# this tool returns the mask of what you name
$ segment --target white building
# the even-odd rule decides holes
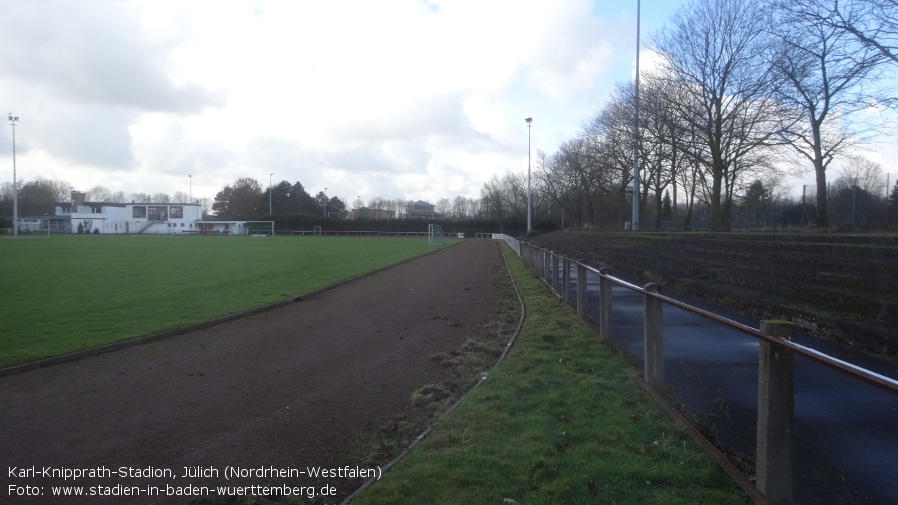
[[[50,229],[57,232],[72,233],[131,234],[193,234],[198,233],[243,234],[246,222],[240,221],[202,221],[202,205],[193,203],[134,203],[86,202],[84,193],[72,191],[72,202],[56,203],[54,217],[50,218]]]

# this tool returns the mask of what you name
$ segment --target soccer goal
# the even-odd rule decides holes
[[[6,228],[0,229],[0,235],[7,237],[49,237],[51,232],[51,228],[49,219],[43,218],[19,218],[17,224],[16,229],[10,228]]]
[[[445,245],[445,241],[443,233],[440,225],[433,224],[429,224],[427,236],[429,245]]]

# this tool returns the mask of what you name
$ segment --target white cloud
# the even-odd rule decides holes
[[[263,185],[272,171],[274,180],[300,181],[311,193],[327,187],[330,195],[368,200],[374,197],[436,200],[460,195],[478,197],[483,182],[496,173],[526,170],[527,138],[523,117],[534,116],[533,148],[551,151],[592,113],[632,59],[624,48],[634,45],[625,16],[606,21],[592,15],[594,2],[577,0],[559,2],[495,0],[424,1],[408,0],[329,2],[296,1],[104,0],[22,2],[2,1],[10,29],[0,33],[0,96],[7,97],[10,110],[22,117],[19,151],[42,176],[61,174],[78,188],[101,184],[118,191],[147,193],[185,191],[189,174],[195,196],[211,196],[238,177],[256,177]],[[0,154],[8,151],[7,130],[0,133]]]

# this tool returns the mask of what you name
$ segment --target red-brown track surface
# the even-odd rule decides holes
[[[470,240],[407,262],[295,303],[217,326],[66,363],[0,378],[0,503],[188,503],[191,497],[140,496],[132,497],[52,498],[51,485],[104,486],[123,494],[125,487],[206,486],[229,483],[224,476],[226,466],[263,469],[356,467],[360,462],[349,459],[357,438],[408,407],[411,393],[423,385],[442,381],[448,372],[427,356],[456,349],[491,318],[498,295],[495,283],[496,268],[502,264],[500,249],[490,240]],[[111,469],[112,477],[65,480],[40,476],[44,468],[92,469]],[[312,482],[309,478],[283,478],[269,475],[239,480],[242,485],[304,486]],[[171,469],[174,478],[120,477],[119,468],[148,469]],[[326,479],[338,489],[338,496],[323,500],[331,504],[352,491],[363,479]],[[185,467],[217,470],[218,477],[181,478]],[[30,499],[17,495],[38,487],[43,496]],[[213,495],[199,501],[214,503],[228,502]]]

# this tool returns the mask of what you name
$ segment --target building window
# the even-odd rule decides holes
[[[172,219],[183,219],[183,206],[169,206],[169,217]]]
[[[146,218],[147,216],[147,210],[146,206],[134,206],[132,209],[132,217],[135,218]]]
[[[168,206],[147,206],[147,216],[149,220],[156,221],[168,221]]]

